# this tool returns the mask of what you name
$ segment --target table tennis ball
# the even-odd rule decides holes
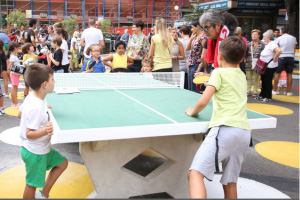
[[[173,8],[176,10],[180,9],[179,8],[177,5]]]

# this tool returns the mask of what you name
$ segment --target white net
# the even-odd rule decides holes
[[[70,88],[82,90],[90,90],[113,89],[131,89],[154,88],[171,88],[178,87],[183,88],[184,84],[184,72],[163,72],[161,73],[70,73],[64,74],[56,73],[54,74],[55,84],[55,90],[67,89]]]

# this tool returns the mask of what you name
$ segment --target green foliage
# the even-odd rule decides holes
[[[15,24],[17,24],[17,27],[21,27],[22,25],[25,26],[27,25],[26,18],[26,17],[25,13],[17,10],[15,10],[11,12],[10,13],[7,17],[8,24],[12,26]],[[3,18],[5,19],[4,16]]]
[[[76,29],[77,24],[76,20],[77,22],[77,17],[72,18],[70,17],[69,19],[65,20],[62,21],[63,26],[65,27],[69,35],[73,35],[73,34]]]
[[[111,37],[111,33],[110,35],[109,30],[111,26],[111,21],[108,19],[103,19],[99,22],[101,23],[101,27],[103,34],[104,38],[109,38]]]
[[[188,9],[193,10],[193,12],[185,15],[184,16],[185,21],[187,21],[189,23],[193,21],[193,19],[199,19],[202,14],[204,13],[204,9],[199,9],[195,8],[195,6],[191,4],[189,6],[188,4]]]
[[[7,27],[7,22],[6,17],[7,19],[7,14],[3,14],[1,18],[3,19],[1,21],[2,27]]]

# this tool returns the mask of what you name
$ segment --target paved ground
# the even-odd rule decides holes
[[[263,157],[256,151],[254,147],[250,147],[247,153],[247,156],[242,168],[241,177],[250,179],[270,186],[282,192],[292,198],[299,198],[299,168],[290,167],[270,160]],[[267,141],[285,141],[299,143],[299,104],[274,100],[266,104],[279,106],[291,109],[295,113],[288,115],[272,115],[278,119],[278,120],[276,129],[259,130],[252,131],[252,134],[254,145]],[[0,141],[0,155],[1,159],[0,164],[0,174],[12,168],[23,164],[19,152],[19,147],[7,144]],[[77,163],[83,164],[78,151],[78,144],[58,144],[53,147],[66,156],[69,161]],[[4,115],[0,117],[0,134],[5,130],[19,125],[19,120],[15,116]],[[10,107],[11,100],[5,97],[5,107]],[[293,88],[299,87],[299,80],[293,80]],[[249,103],[261,103],[256,100],[249,98]],[[299,96],[299,91],[293,90],[294,96]],[[3,81],[0,82],[2,89],[3,87]],[[4,182],[8,180],[0,180]],[[18,91],[23,91],[22,89]]]

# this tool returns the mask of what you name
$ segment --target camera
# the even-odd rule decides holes
[[[20,65],[21,66],[12,65],[11,68],[11,72],[17,73],[18,74],[22,74],[22,76],[25,72],[26,68],[24,66]]]

